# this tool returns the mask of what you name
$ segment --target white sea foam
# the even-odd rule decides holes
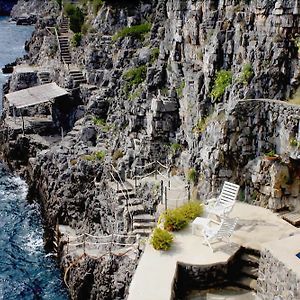
[[[38,252],[40,252],[43,248],[43,239],[42,235],[36,233],[36,232],[32,232],[25,236],[25,242],[24,247],[28,252],[32,254]]]

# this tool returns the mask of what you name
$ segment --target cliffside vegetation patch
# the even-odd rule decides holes
[[[130,27],[126,27],[122,29],[118,32],[112,37],[112,41],[116,41],[117,39],[131,36],[136,38],[140,39],[144,36],[143,35],[149,32],[151,28],[151,24],[147,22],[144,23],[139,25],[135,25]]]
[[[232,80],[233,76],[231,71],[227,70],[221,70],[217,72],[215,80],[212,91],[211,92],[211,97],[216,100],[220,99],[224,94],[226,89],[232,82]]]
[[[69,17],[70,21],[70,28],[74,33],[78,33],[81,32],[81,29],[84,23],[84,14],[80,7],[77,6],[71,3],[66,3],[64,7],[65,14]]]

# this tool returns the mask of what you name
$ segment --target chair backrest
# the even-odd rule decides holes
[[[231,204],[233,205],[237,197],[239,190],[240,186],[236,184],[225,181],[220,195],[218,198],[218,204],[223,206],[227,206]]]
[[[232,218],[234,219],[226,218],[224,219],[223,219],[218,230],[214,236],[214,238],[218,239],[229,238],[232,234],[233,233],[238,221],[238,218]]]

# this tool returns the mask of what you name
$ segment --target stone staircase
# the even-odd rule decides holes
[[[69,22],[68,18],[65,17],[64,16],[60,25],[60,29],[59,30],[60,34],[65,34],[69,32]]]
[[[247,248],[243,248],[238,258],[238,266],[237,273],[234,280],[234,284],[242,288],[248,289],[251,290],[256,290],[257,288],[258,268],[259,266],[260,252],[257,250]]]
[[[66,64],[71,64],[71,56],[70,52],[69,37],[67,36],[61,35],[63,36],[58,36],[59,45],[60,47],[61,57],[62,61]]]
[[[46,84],[51,82],[50,77],[50,73],[47,71],[39,71],[37,75],[40,83],[41,85]]]
[[[71,70],[70,69],[69,74],[73,82],[73,88],[79,87],[80,84],[84,83],[88,82],[87,81],[84,76],[81,70]]]
[[[125,181],[124,186],[118,185],[116,192],[119,203],[123,205],[128,208],[128,211],[132,219],[131,229],[133,234],[138,234],[142,236],[148,236],[152,231],[153,227],[155,227],[155,217],[148,213],[145,208],[143,204],[141,199],[137,198],[133,186],[129,182]]]

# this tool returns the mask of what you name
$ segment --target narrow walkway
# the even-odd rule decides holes
[[[206,246],[202,244],[203,238],[199,236],[192,235],[191,226],[184,230],[175,234],[174,244],[171,250],[166,252],[154,250],[150,244],[147,244],[130,286],[128,300],[154,300],[152,299],[161,300],[171,299],[171,294],[173,286],[173,281],[176,271],[176,267],[178,262],[194,265],[203,265],[226,262],[237,250],[240,246],[249,247],[259,250],[264,249],[266,243],[283,239],[293,234],[297,234],[296,238],[300,241],[300,230],[294,227],[267,209],[238,202],[235,206],[230,216],[239,218],[238,226],[231,239],[232,245],[229,247],[223,243],[213,244],[215,252],[214,253]]]

